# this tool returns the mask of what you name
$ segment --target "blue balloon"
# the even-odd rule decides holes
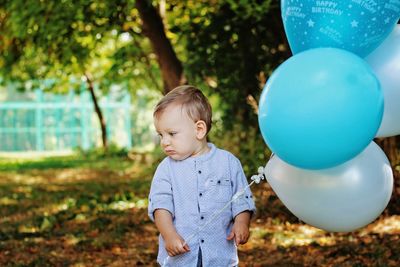
[[[281,0],[281,10],[285,31],[293,54],[312,48],[325,47],[332,47],[344,49],[352,52],[362,57],[367,55],[380,45],[380,44],[390,33],[399,19],[400,15],[400,1],[396,0],[354,0],[350,1],[336,0],[325,1],[307,0]]]
[[[316,48],[300,53],[290,58],[279,66],[273,73],[265,85],[259,101],[259,124],[263,138],[271,150],[287,163],[305,169],[323,169],[335,166],[350,160],[362,151],[373,139],[381,123],[383,112],[383,96],[378,79],[365,61],[354,54],[347,51],[335,48]]]

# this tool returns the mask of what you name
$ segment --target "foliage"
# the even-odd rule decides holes
[[[240,159],[245,174],[249,177],[254,174],[257,174],[258,166],[264,166],[269,159],[270,153],[263,141],[259,133],[257,128],[253,127],[245,128],[245,126],[236,123],[231,130],[218,129],[213,129],[210,136],[210,140],[216,144],[217,146],[229,151]]]
[[[3,1],[0,10],[2,21],[1,33],[4,37],[1,51],[0,64],[2,72],[5,77],[22,80],[41,80],[46,77],[58,78],[57,86],[72,86],[74,80],[80,83],[80,77],[87,71],[93,74],[95,80],[104,91],[113,84],[120,84],[123,88],[136,89],[144,86],[157,91],[161,86],[160,74],[148,41],[143,35],[137,10],[134,7],[134,1],[125,0],[113,1],[92,1],[88,0],[51,2],[41,1],[18,1]],[[220,106],[224,111],[223,121],[225,126],[232,129],[235,123],[253,126],[257,124],[255,114],[247,102],[250,95],[254,104],[268,75],[288,55],[288,51],[280,17],[278,1],[267,0],[263,1],[250,0],[240,1],[196,1],[166,1],[165,23],[167,35],[183,64],[189,78],[189,82],[218,95],[224,100]],[[152,1],[156,8],[158,1]]]
[[[129,32],[134,33],[133,29],[138,28],[133,7],[134,2],[125,0],[113,1],[92,1],[88,0],[72,1],[68,0],[51,2],[45,1],[18,1],[2,1],[0,8],[1,25],[0,30],[2,36],[0,50],[1,54],[0,61],[1,73],[5,81],[22,81],[19,87],[24,88],[24,81],[32,80],[40,83],[45,78],[57,78],[57,91],[64,87],[68,89],[87,72],[91,74],[102,90],[107,90],[111,84],[121,84],[126,88],[135,88],[150,84],[154,87],[160,83],[153,84],[157,79],[148,79],[149,75],[158,77],[155,59],[150,56],[150,47],[146,40],[132,36]]]
[[[41,1],[18,1],[3,1],[0,10],[2,21],[1,32],[3,36],[0,63],[3,74],[7,77],[24,80],[56,77],[66,85],[74,74],[78,80],[85,71],[89,71],[97,76],[96,81],[101,82],[103,88],[107,88],[113,83],[122,83],[125,87],[138,88],[144,85],[155,90],[161,88],[160,74],[148,40],[143,37],[137,10],[134,7],[134,1],[123,0],[115,1],[92,1],[88,0],[51,2]],[[238,1],[167,1],[165,23],[168,36],[184,66],[191,83],[210,88],[210,92],[219,94],[224,100],[223,106],[226,111],[225,125],[232,126],[234,121],[254,123],[255,118],[246,102],[248,94],[257,99],[262,85],[272,69],[288,55],[287,48],[280,19],[278,1],[258,1],[254,0]]]
[[[171,32],[182,35],[185,43],[186,51],[183,61],[191,83],[195,83],[208,88],[211,93],[217,93],[223,100],[222,107],[225,111],[224,124],[230,128],[236,123],[252,126],[257,124],[256,116],[251,107],[247,102],[250,95],[254,99],[258,99],[266,78],[277,65],[287,58],[289,54],[280,17],[279,1],[257,1],[253,0],[241,1],[228,1],[204,1],[186,1],[184,6],[180,6],[177,0],[170,4],[171,15],[169,24]]]

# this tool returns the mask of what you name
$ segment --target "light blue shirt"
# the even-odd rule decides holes
[[[160,163],[153,178],[149,198],[148,214],[154,221],[154,210],[159,209],[166,209],[172,214],[174,225],[177,231],[185,240],[194,234],[194,238],[189,241],[190,252],[169,258],[167,266],[197,267],[199,247],[201,249],[203,266],[221,267],[234,266],[238,265],[237,249],[235,243],[226,239],[232,227],[234,217],[245,210],[255,212],[255,206],[251,192],[248,188],[243,196],[234,202],[202,230],[198,231],[215,212],[223,208],[232,198],[235,193],[244,189],[248,184],[240,162],[236,157],[227,151],[216,148],[212,143],[207,144],[211,149],[208,153],[195,157],[190,157],[180,162],[167,157]],[[160,234],[159,239],[158,263],[162,265],[168,255],[164,245],[164,241]]]

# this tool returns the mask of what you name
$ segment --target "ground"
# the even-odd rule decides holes
[[[156,266],[157,230],[147,216],[147,196],[153,170],[152,163],[147,162],[145,157],[130,159],[125,157],[87,158],[63,157],[41,161],[28,161],[0,160],[0,266]],[[349,233],[328,233],[302,223],[285,208],[267,184],[253,186],[258,211],[252,222],[250,241],[238,249],[241,266],[400,266],[400,216],[399,209],[393,206],[385,211],[375,222],[355,232]]]

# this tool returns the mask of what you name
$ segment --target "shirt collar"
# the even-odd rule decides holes
[[[208,160],[212,158],[216,151],[216,149],[215,145],[211,143],[207,143],[207,144],[210,149],[210,151],[201,155],[194,157],[189,157],[189,159],[191,159],[196,162],[203,162]]]
[[[210,151],[201,155],[194,157],[189,157],[181,161],[182,162],[203,162],[208,160],[212,158],[216,151],[216,148],[214,144],[212,143],[207,143],[207,144],[210,149]],[[175,160],[169,157],[170,160],[175,161]]]

